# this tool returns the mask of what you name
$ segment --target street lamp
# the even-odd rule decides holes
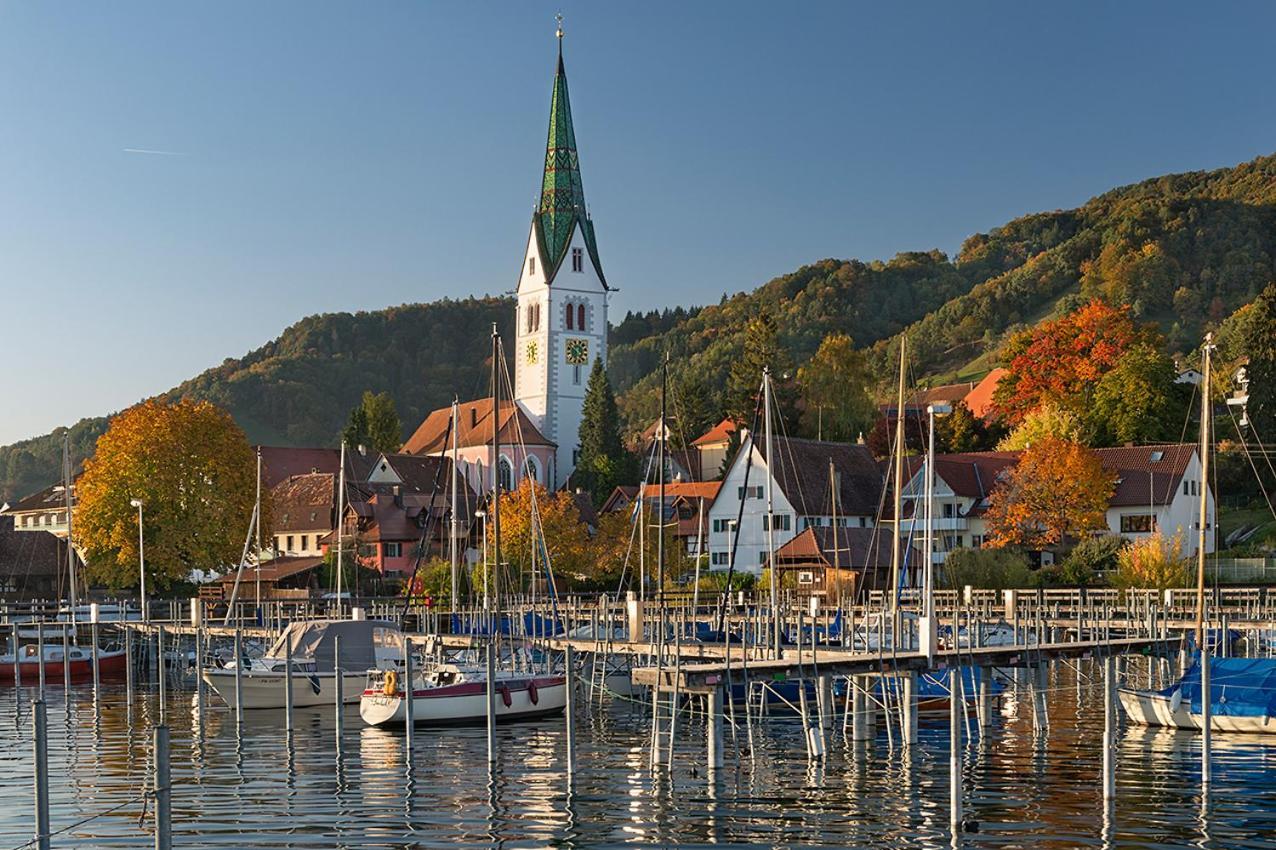
[[[933,587],[934,533],[933,499],[934,495],[935,418],[953,412],[949,404],[929,404],[927,408],[929,423],[927,455],[925,465],[924,513],[925,519],[924,549],[923,616],[921,627],[922,651],[928,659],[933,659],[936,647],[937,625],[934,609]],[[958,636],[954,630],[954,646]]]
[[[138,516],[139,556],[140,590],[140,600],[143,622],[149,622],[148,610],[146,596],[146,585],[144,551],[143,518],[143,500],[136,498],[130,499],[130,505],[137,508]]]

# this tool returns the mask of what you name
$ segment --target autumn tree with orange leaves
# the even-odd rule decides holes
[[[244,434],[225,411],[208,402],[183,400],[170,404],[151,399],[116,416],[97,443],[94,457],[86,462],[84,474],[76,484],[78,501],[74,516],[75,538],[85,553],[90,580],[112,588],[135,587],[139,582],[137,509],[130,503],[141,498],[148,590],[164,588],[187,577],[194,570],[216,570],[238,563],[254,506],[256,485],[256,457]],[[269,505],[264,503],[265,529],[269,530]]]
[[[1016,426],[1031,412],[1046,404],[1053,404],[1081,415],[1086,413],[1093,390],[1101,378],[1114,368],[1131,347],[1146,340],[1149,332],[1138,327],[1126,306],[1116,308],[1095,299],[1074,312],[1013,335],[1007,342],[1003,354],[1009,374],[1000,381],[994,397],[993,409],[1006,422]]]
[[[1106,510],[1115,486],[1116,476],[1103,468],[1097,456],[1081,445],[1055,438],[1047,438],[1024,451],[1017,464],[992,492],[986,517],[988,545],[995,547],[1018,546],[1035,551],[1064,546],[1092,532],[1106,529]]]

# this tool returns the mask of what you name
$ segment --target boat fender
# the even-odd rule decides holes
[[[317,675],[311,674],[308,678],[310,685],[315,696],[321,695],[321,683]]]
[[[509,687],[505,684],[501,684],[499,688],[504,706],[508,708],[512,706],[512,696]]]
[[[397,671],[393,670],[388,670],[384,678],[383,691],[386,696],[395,696],[398,690]]]
[[[539,703],[538,691],[535,680],[529,680],[528,685],[528,693],[531,704],[536,705]]]
[[[1172,713],[1177,713],[1180,709],[1183,698],[1183,693],[1181,688],[1175,690],[1170,700],[1170,708]]]

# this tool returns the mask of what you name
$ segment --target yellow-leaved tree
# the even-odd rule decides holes
[[[1161,590],[1187,587],[1193,584],[1193,559],[1184,555],[1181,534],[1167,540],[1158,532],[1147,537],[1139,539],[1118,551],[1116,556],[1117,568],[1109,577],[1110,584],[1121,589],[1134,588],[1153,588]]]
[[[217,570],[238,563],[254,505],[256,485],[255,455],[244,434],[225,411],[209,402],[183,400],[171,404],[151,399],[116,416],[97,443],[96,450],[77,485],[78,503],[74,518],[76,539],[85,551],[89,580],[112,588],[133,587],[139,583],[138,512],[132,500],[141,500],[148,589],[163,588],[186,578],[194,570]],[[263,501],[263,537],[269,539],[269,508]]]
[[[1018,546],[1033,550],[1042,550],[1065,544],[1106,528],[1106,510],[1115,485],[1116,475],[1105,470],[1094,453],[1081,445],[1053,437],[1048,437],[1023,451],[1018,463],[993,490],[986,518],[989,546]]]

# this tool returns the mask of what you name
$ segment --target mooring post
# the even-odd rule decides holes
[[[235,673],[235,716],[237,724],[241,721],[243,709],[242,680],[243,655],[242,644],[242,628],[237,626],[234,635]]]
[[[962,820],[961,734],[962,705],[961,694],[961,679],[958,668],[949,668],[950,697],[949,706],[950,767],[950,822],[954,842],[958,841]]]
[[[991,694],[991,687],[992,669],[987,667],[978,668],[977,720],[982,732],[991,722],[992,699]]]
[[[869,677],[862,674],[851,676],[853,707],[852,736],[853,741],[867,741],[871,739],[870,722],[871,703],[869,693]]]
[[[98,693],[100,684],[99,649],[99,628],[96,613],[96,604],[94,607],[94,616],[91,623],[91,660],[93,687],[95,695]]]
[[[414,696],[412,646],[411,641],[404,637],[404,680],[400,686],[403,694],[405,713],[405,756],[410,767],[412,761],[412,756],[414,732]]]
[[[486,649],[486,695],[487,699],[486,712],[486,731],[488,758],[489,766],[496,764],[495,715],[496,710],[495,671],[495,645],[489,640]]]
[[[1105,801],[1115,799],[1115,779],[1114,744],[1116,717],[1116,676],[1113,656],[1108,655],[1103,658],[1104,692],[1104,721],[1102,770],[1103,768],[1103,794]]]
[[[833,728],[836,711],[834,706],[832,676],[827,673],[821,673],[817,678],[817,705],[821,729],[827,731]]]
[[[171,850],[171,791],[170,768],[170,743],[168,727],[162,723],[154,728],[155,772],[154,790],[155,796],[155,850]]]
[[[132,629],[123,626],[124,634],[124,641],[126,672],[126,702],[130,711],[133,701],[134,677],[134,661],[132,647]]]
[[[202,615],[200,621],[196,626],[194,632],[194,672],[196,719],[198,727],[198,735],[203,736],[205,714],[203,668],[204,641]]]
[[[707,737],[708,757],[708,766],[711,779],[715,773],[723,768],[724,760],[723,756],[724,692],[725,685],[720,685],[712,689],[708,696],[708,715],[709,733]]]
[[[166,680],[166,667],[164,655],[164,629],[162,625],[157,627],[156,637],[158,700],[158,721],[160,726],[165,725]]]
[[[39,850],[49,850],[50,846],[49,796],[48,775],[47,734],[47,722],[46,707],[43,699],[37,699],[33,705],[34,751],[35,764],[34,771],[36,830],[34,841]]]
[[[1210,759],[1212,723],[1212,704],[1210,658],[1210,653],[1208,643],[1208,629],[1205,629],[1205,636],[1201,641],[1200,654],[1201,676],[1202,712],[1202,727],[1201,746],[1202,750],[1201,779],[1203,791],[1207,789],[1211,781],[1211,766]]]
[[[20,700],[21,694],[20,686],[21,688],[20,647],[20,628],[19,624],[15,622],[12,626],[12,646],[13,670],[15,693],[16,698]]]
[[[43,619],[37,620],[37,655],[38,677],[38,696],[39,700],[43,701],[45,696],[45,663],[44,640]]]
[[[575,722],[574,716],[575,698],[575,683],[574,656],[572,647],[568,645],[565,650],[564,660],[565,666],[565,706],[566,760],[567,777],[569,783],[573,781],[575,772]]]
[[[285,644],[285,668],[284,687],[285,709],[285,720],[286,732],[290,734],[294,731],[293,710],[294,705],[293,694],[293,660],[291,640],[287,640]]]
[[[903,704],[902,718],[903,722],[902,737],[905,745],[914,745],[918,743],[918,714],[917,691],[917,673],[911,670],[901,674],[899,679],[901,700]]]
[[[69,708],[70,702],[69,698],[71,681],[70,650],[70,626],[63,623],[62,630],[62,660],[64,692],[68,698],[65,703]]]
[[[344,693],[340,649],[340,636],[336,635],[333,642],[334,660],[334,702],[335,734],[337,750],[340,754],[342,747],[342,740],[344,705]]]

